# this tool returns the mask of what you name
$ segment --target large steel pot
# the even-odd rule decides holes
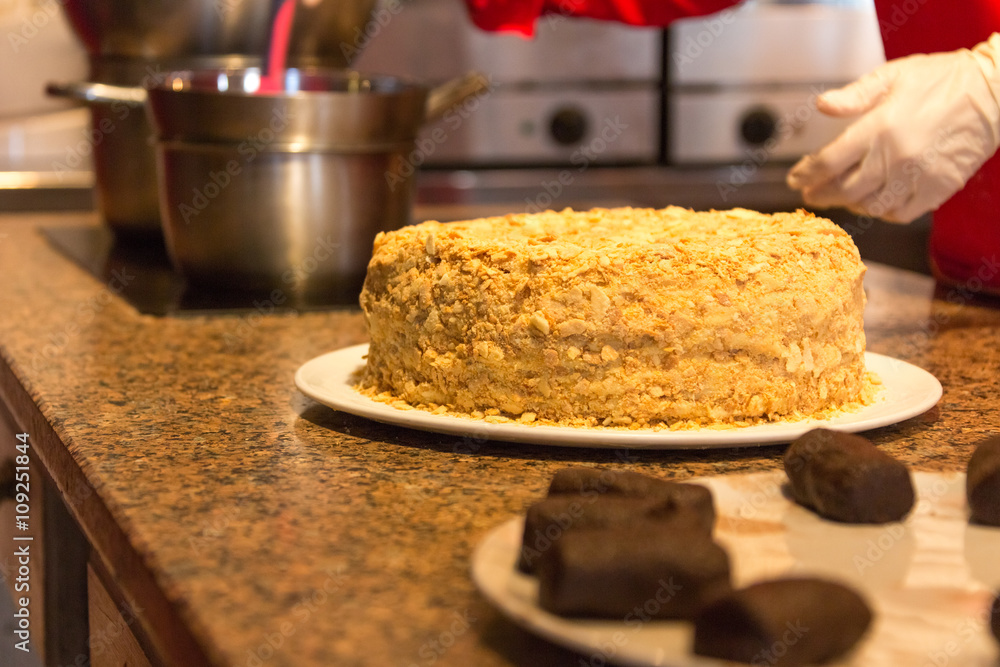
[[[266,52],[271,25],[272,0],[62,0],[63,9],[75,31],[92,56],[158,61],[180,58],[242,54],[262,56]],[[336,67],[346,66],[360,46],[359,41],[371,16],[376,0],[316,0],[312,2],[300,2],[297,7],[290,43],[289,61],[301,64],[319,64]]]
[[[370,77],[353,72],[289,70],[283,94],[254,95],[260,72],[251,69],[232,72],[183,72],[149,91],[149,108],[157,135],[161,213],[168,250],[178,270],[193,283],[265,291],[315,300],[356,296],[362,284],[376,233],[409,224],[412,209],[413,177],[421,154],[414,144],[421,125],[469,95],[484,89],[485,79],[476,75],[431,92],[426,86],[388,77]]]
[[[191,283],[208,287],[258,292],[270,298],[322,303],[356,297],[361,288],[376,233],[409,224],[412,207],[413,177],[427,149],[415,147],[419,127],[470,96],[487,90],[487,79],[477,73],[435,88],[390,77],[368,76],[344,70],[287,70],[283,92],[259,94],[260,69],[174,72],[148,90],[89,84],[64,87],[62,93],[106,103],[146,104],[155,131],[160,210],[167,249],[177,269]]]
[[[170,71],[208,68],[257,66],[267,51],[273,0],[62,0],[63,11],[91,57],[89,81],[109,85],[152,87]],[[119,102],[90,100],[91,127],[89,147],[95,171],[97,209],[111,229],[118,235],[162,238],[151,127],[144,113],[132,113]],[[346,67],[359,49],[376,0],[315,0],[297,5],[287,62],[295,66]]]
[[[91,115],[90,147],[95,179],[95,192],[97,209],[108,226],[118,235],[133,237],[162,238],[152,127],[144,110],[121,100],[88,99]],[[162,82],[172,70],[196,67],[244,67],[258,64],[260,59],[232,56],[220,57],[181,58],[166,62],[121,58],[95,58],[91,60],[90,81],[117,86],[148,88]]]

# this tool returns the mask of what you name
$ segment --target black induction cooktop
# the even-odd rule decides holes
[[[109,290],[123,298],[141,313],[159,316],[175,316],[251,312],[276,313],[356,308],[361,285],[345,285],[322,295],[299,296],[278,289],[266,292],[227,290],[191,285],[173,268],[161,237],[131,237],[116,235],[106,227],[46,227],[41,231],[54,247],[105,284]]]

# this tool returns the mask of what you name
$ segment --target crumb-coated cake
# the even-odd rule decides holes
[[[701,212],[673,206],[662,210],[625,208],[519,214],[451,223],[427,222],[378,235],[360,299],[370,333],[370,346],[359,388],[377,399],[439,412],[584,426],[663,426],[725,424],[797,418],[868,401],[871,390],[864,363],[864,266],[850,236],[832,222],[806,212],[763,214],[743,209]]]

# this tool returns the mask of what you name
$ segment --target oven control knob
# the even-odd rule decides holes
[[[740,134],[747,143],[753,145],[762,145],[775,135],[777,128],[777,119],[771,111],[761,108],[748,111],[742,118],[740,125]]]
[[[583,111],[575,107],[562,107],[555,112],[551,118],[549,128],[552,138],[558,143],[564,145],[576,144],[586,136],[588,128],[587,118]]]

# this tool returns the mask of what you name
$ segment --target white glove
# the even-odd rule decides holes
[[[786,176],[789,187],[802,191],[805,203],[819,208],[841,206],[861,214],[896,222],[908,222],[944,203],[958,192],[1000,145],[1000,33],[996,33],[973,49],[927,55],[916,55],[891,61],[847,86],[826,92],[817,98],[817,108],[825,114],[841,117],[864,114],[838,137],[817,153],[802,158]]]

